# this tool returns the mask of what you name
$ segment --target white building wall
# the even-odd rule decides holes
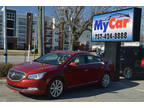
[[[52,49],[55,50],[58,48],[58,42],[59,36],[59,32],[58,28],[55,27],[56,21],[55,23],[55,18],[53,18],[53,28],[52,41]]]
[[[84,31],[78,40],[79,43],[80,41],[80,43],[85,45],[88,44],[89,45],[89,49],[93,48],[92,47],[91,36],[91,32],[87,30],[85,31]]]
[[[17,48],[20,49],[24,49],[25,46],[24,46],[26,42],[26,38],[27,28],[26,29],[27,25],[27,16],[23,14],[17,14],[16,17],[16,30],[17,44]],[[20,22],[23,22],[25,24],[20,24]],[[23,31],[25,32],[20,32]]]

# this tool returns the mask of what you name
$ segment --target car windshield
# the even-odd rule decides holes
[[[48,64],[59,65],[64,63],[71,55],[72,54],[60,53],[50,53],[46,55],[39,58],[33,61],[35,62],[44,63]]]

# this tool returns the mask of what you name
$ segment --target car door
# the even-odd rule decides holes
[[[89,82],[95,82],[99,81],[103,74],[104,70],[105,66],[104,68],[104,63],[102,59],[102,58],[92,55],[87,55],[87,66],[89,69],[88,74],[87,72],[88,76],[87,74],[88,79],[87,77],[88,81]]]
[[[75,57],[72,58],[69,63],[65,66],[63,72],[64,70],[64,77],[67,85],[70,87],[78,86],[86,83],[87,79],[87,73],[84,72],[87,71],[87,67],[85,66],[86,62],[86,55],[82,54],[80,55],[79,55]],[[78,65],[76,66],[70,66],[68,65],[72,62],[78,63]]]

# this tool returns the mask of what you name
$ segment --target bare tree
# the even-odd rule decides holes
[[[71,37],[70,40],[70,50],[73,50],[73,45],[75,41],[77,41],[84,31],[88,30],[92,31],[91,29],[93,16],[99,14],[105,13],[110,11],[117,10],[124,8],[125,7],[119,7],[105,6],[89,7],[79,6],[73,7],[67,6],[69,7],[57,7],[55,13],[57,21],[57,23],[56,27],[59,27],[62,21],[61,22],[62,17],[64,20],[63,22],[66,24],[67,22],[68,26],[69,24]],[[65,32],[67,31],[62,31]]]

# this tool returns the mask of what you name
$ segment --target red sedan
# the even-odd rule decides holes
[[[63,93],[64,89],[80,86],[92,83],[97,83],[101,84],[102,87],[108,87],[110,83],[110,80],[113,78],[114,74],[114,68],[113,64],[109,61],[104,60],[104,59],[86,52],[79,52],[59,51],[55,51],[57,52],[50,53],[37,59],[32,62],[28,62],[21,64],[15,66],[9,70],[7,78],[8,87],[14,90],[18,91],[22,93],[33,94],[42,94],[40,95],[46,94],[51,98],[56,98],[60,96]]]

